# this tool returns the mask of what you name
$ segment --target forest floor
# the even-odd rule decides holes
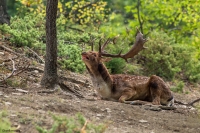
[[[50,112],[54,114],[68,117],[73,116],[79,112],[88,120],[97,124],[100,123],[106,123],[108,127],[105,131],[107,133],[170,133],[178,132],[183,133],[200,133],[200,114],[198,109],[191,106],[176,104],[177,109],[173,110],[166,110],[154,111],[146,109],[145,106],[124,104],[122,103],[103,100],[98,100],[94,94],[94,88],[92,87],[89,75],[85,74],[82,75],[66,71],[67,72],[59,71],[59,75],[63,75],[65,80],[65,84],[72,88],[60,89],[52,93],[46,92],[45,88],[41,88],[39,83],[43,73],[44,64],[37,63],[38,58],[36,54],[30,51],[29,58],[17,55],[17,53],[22,53],[23,49],[15,49],[10,47],[6,44],[1,43],[0,46],[5,46],[10,49],[0,47],[0,81],[6,78],[6,82],[0,82],[0,111],[6,111],[9,119],[13,125],[17,125],[21,133],[37,133],[36,125],[47,128],[48,129],[52,127],[53,120]],[[174,93],[175,99],[184,103],[188,103],[200,97],[199,85],[189,85],[184,87],[184,93]],[[14,70],[13,75],[10,74]],[[196,107],[199,103],[195,103]]]

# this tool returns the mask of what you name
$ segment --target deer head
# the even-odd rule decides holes
[[[83,52],[82,55],[82,59],[84,62],[87,68],[90,73],[97,73],[99,63],[100,64],[102,64],[102,56],[107,57],[118,58],[122,58],[126,60],[126,62],[128,58],[132,58],[136,55],[142,50],[145,49],[144,44],[144,43],[148,40],[143,38],[143,34],[137,29],[136,41],[135,42],[131,49],[125,54],[121,54],[121,52],[115,55],[113,54],[104,53],[104,50],[105,48],[111,40],[109,37],[101,47],[101,43],[102,39],[100,39],[99,44],[99,51],[97,52],[91,51],[87,52]]]

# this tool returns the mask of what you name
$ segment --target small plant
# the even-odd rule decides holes
[[[5,117],[7,117],[7,113],[5,111],[1,111],[3,112],[0,112],[0,132],[5,132],[14,133],[14,129],[11,128],[11,125],[10,121]]]
[[[173,92],[183,93],[184,83],[183,81],[178,81],[180,82],[176,81],[175,80],[176,86],[172,86],[171,89]]]
[[[52,117],[54,121],[53,125],[52,125],[51,129],[48,130],[43,128],[39,126],[36,127],[39,133],[56,133],[54,132],[61,133],[65,133],[63,132],[70,133],[81,133],[90,132],[99,133],[103,133],[107,127],[107,125],[103,124],[95,125],[92,123],[87,121],[85,117],[82,114],[78,113],[75,117],[71,117],[69,118],[53,115],[52,116]]]

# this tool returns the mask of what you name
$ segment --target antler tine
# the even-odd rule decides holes
[[[147,40],[148,39],[144,39],[143,36],[143,35],[137,27],[136,30],[137,28],[137,33],[135,42],[131,49],[125,54],[124,53],[123,57],[125,60],[129,58],[131,58],[138,54],[141,50],[145,49],[144,44]]]
[[[105,47],[107,46],[110,41],[110,38],[108,38],[101,48],[102,53],[103,52]]]
[[[102,53],[101,44],[103,38],[102,37],[99,41],[99,55],[101,58],[101,51]]]
[[[109,42],[110,39],[107,40],[102,47],[102,49],[100,44],[99,48],[99,51],[101,55],[102,56],[118,58],[122,58],[126,60],[126,62],[128,58],[132,58],[136,55],[142,50],[145,49],[144,44],[147,40],[148,41],[147,39],[143,38],[143,35],[137,27],[136,30],[137,28],[137,33],[135,42],[131,49],[125,54],[121,55],[123,54],[121,54],[122,50],[117,54],[113,55],[113,54],[104,53],[103,51],[105,47]]]

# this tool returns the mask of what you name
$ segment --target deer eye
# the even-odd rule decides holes
[[[92,55],[95,57],[96,57],[96,54]]]

